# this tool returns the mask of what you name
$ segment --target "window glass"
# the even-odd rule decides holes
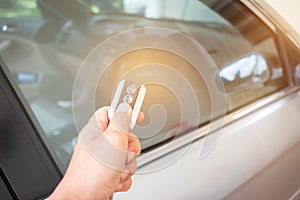
[[[82,64],[96,46],[123,31],[151,27],[164,28],[178,32],[188,36],[201,45],[220,71],[211,76],[217,77],[204,77],[199,74],[189,61],[171,52],[162,49],[146,48],[128,52],[114,59],[103,72],[95,88],[95,108],[110,104],[113,91],[118,81],[135,70],[138,82],[171,79],[169,74],[153,68],[147,64],[154,63],[166,66],[179,74],[187,80],[192,89],[201,112],[201,118],[196,120],[192,110],[186,117],[180,114],[181,102],[176,98],[176,94],[159,84],[147,84],[148,91],[142,109],[146,116],[144,122],[140,125],[143,129],[136,128],[134,132],[141,138],[142,146],[144,150],[152,147],[173,137],[180,126],[180,132],[186,132],[210,121],[213,110],[206,79],[214,79],[217,86],[220,82],[224,84],[225,90],[216,87],[226,98],[226,111],[230,112],[277,91],[286,86],[286,82],[282,65],[279,58],[274,40],[273,33],[239,1],[157,0],[68,0],[64,1],[58,0],[21,1],[13,0],[8,0],[0,2],[0,28],[0,53],[12,74],[15,81],[19,86],[28,103],[44,132],[41,134],[61,170],[65,170],[70,158],[77,136],[72,108],[74,96],[85,97],[89,90],[88,86],[95,87],[88,77],[81,81],[86,83],[87,88],[73,91]],[[122,43],[131,38],[126,38],[113,44],[113,48],[105,49],[102,54],[112,54],[122,47]],[[171,81],[179,88],[183,86],[179,78]],[[155,105],[159,104],[165,108],[156,110]],[[82,122],[88,120],[82,114]],[[157,38],[153,37],[148,39],[155,42]],[[187,50],[186,54],[193,54],[193,51]],[[203,71],[210,66],[201,66]],[[179,47],[187,44],[178,42]],[[98,64],[98,68],[107,67]],[[150,123],[154,125],[147,128]],[[159,130],[154,129],[161,126]]]
[[[1,0],[0,3],[0,17],[3,18],[9,18],[24,17],[28,18],[39,17],[40,15],[39,9],[37,9],[37,4],[36,0]]]

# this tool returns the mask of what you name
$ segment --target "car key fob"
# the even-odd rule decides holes
[[[120,104],[124,102],[129,104],[130,105],[132,109],[132,113],[130,127],[131,131],[134,127],[142,105],[146,92],[146,88],[143,84],[139,84],[134,82],[132,82],[125,80],[121,80],[118,84],[113,97],[111,105],[108,114],[109,121],[113,118],[115,112],[119,105]]]

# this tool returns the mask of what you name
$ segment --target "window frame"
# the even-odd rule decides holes
[[[5,113],[5,123],[0,123],[2,143],[8,144],[0,146],[2,156],[0,158],[0,166],[3,173],[1,176],[13,199],[41,199],[47,197],[54,189],[61,179],[62,175],[52,156],[48,150],[40,135],[40,131],[35,126],[32,119],[25,108],[20,98],[20,94],[17,95],[18,91],[9,80],[11,80],[11,78],[6,65],[0,56],[0,101],[2,101],[0,107],[2,114]]]

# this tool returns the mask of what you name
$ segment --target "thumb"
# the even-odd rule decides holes
[[[82,143],[90,154],[97,160],[109,167],[118,170],[122,171],[124,168],[126,163],[128,152],[128,136],[127,134],[129,129],[131,108],[127,103],[121,103],[117,109],[113,118],[104,132],[101,133],[101,131],[98,126],[97,126],[92,123],[88,123],[83,129],[79,135]]]
[[[132,110],[129,104],[125,103],[121,103],[118,107],[106,130],[103,133],[111,143],[123,150],[127,151],[128,145],[128,133],[130,129],[131,115]]]

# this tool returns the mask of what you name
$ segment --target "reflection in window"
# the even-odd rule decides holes
[[[221,77],[228,81],[233,81],[239,78],[243,79],[252,75],[259,76],[266,72],[268,69],[266,61],[263,56],[256,54],[251,54],[235,61],[229,64],[222,69],[219,74]]]
[[[40,13],[38,9],[37,8],[37,0],[1,0],[0,3],[0,17],[5,18],[12,18],[31,17],[29,18],[35,17],[39,17],[40,15]]]

